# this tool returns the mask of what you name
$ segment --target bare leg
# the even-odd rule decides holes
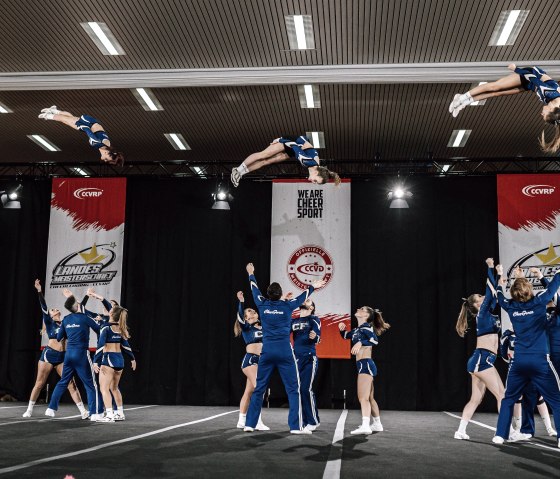
[[[472,388],[471,397],[469,401],[465,406],[463,410],[462,417],[462,421],[470,421],[476,410],[482,401],[486,390],[486,387],[482,380],[473,374],[471,374],[472,382]]]
[[[476,377],[481,380],[489,391],[493,394],[497,401],[497,406],[498,412],[500,411],[501,403],[504,396],[505,390],[504,386],[500,377],[496,369],[493,367],[484,371],[475,373]]]
[[[372,411],[370,401],[370,393],[372,389],[372,385],[373,379],[371,375],[365,374],[358,374],[357,387],[358,399],[360,403],[361,408],[362,418],[368,418],[368,423]]]
[[[42,361],[38,361],[38,368],[36,382],[32,390],[30,397],[30,401],[35,402],[38,398],[42,389],[46,383],[49,375],[53,368],[53,365],[49,363]]]
[[[260,152],[254,153],[248,156],[243,162],[249,171],[253,171],[259,168],[251,168],[252,165],[263,160],[267,160],[281,153],[285,154],[287,159],[288,156],[285,152],[284,145],[281,143],[273,143],[264,150]],[[261,167],[265,165],[261,165]]]
[[[114,370],[108,366],[102,365],[100,371],[99,376],[99,380],[101,392],[106,412],[112,411],[112,399],[110,391],[112,382],[113,382]]]
[[[524,88],[520,87],[518,88],[517,88],[495,92],[491,92],[480,94],[472,97],[474,101],[479,101],[494,97],[504,96],[516,94],[525,92],[526,90]]]
[[[118,387],[123,371],[114,371],[113,380],[110,387],[110,391],[114,397],[117,407],[123,407],[123,402],[122,395]],[[112,400],[111,402],[110,408],[112,408]]]
[[[269,158],[257,161],[252,164],[247,168],[249,172],[254,171],[266,166],[276,163],[283,162],[289,158],[288,154],[284,152],[281,152]]]
[[[78,389],[74,378],[72,378],[68,386],[68,390],[75,404],[83,404],[83,402],[80,393]],[[56,366],[56,370],[59,376],[62,376],[63,364],[60,364]]]
[[[376,417],[375,418],[380,416],[380,412],[378,404],[374,398],[374,382],[372,378],[371,392],[370,390],[370,393],[369,400],[371,407],[371,413],[372,417]]]
[[[71,115],[66,112],[62,112],[59,114],[55,114],[52,119],[52,120],[60,122],[69,126],[73,128],[74,129],[78,130],[77,126],[75,124],[79,119],[79,118]]]
[[[252,394],[256,386],[257,366],[248,366],[242,370],[247,377],[245,390],[240,402],[240,414],[246,414],[247,412]]]
[[[496,81],[479,85],[471,90],[469,92],[475,101],[484,99],[489,97],[478,98],[479,95],[483,95],[489,93],[494,93],[494,96],[502,96],[507,90],[508,94],[520,93],[526,90],[521,87],[521,77],[517,74],[511,74]]]

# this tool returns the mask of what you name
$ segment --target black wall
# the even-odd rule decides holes
[[[138,371],[127,370],[122,380],[122,391],[128,403],[216,405],[237,405],[244,389],[244,377],[239,368],[244,349],[243,340],[232,337],[236,291],[242,289],[250,299],[244,264],[255,262],[256,275],[264,289],[269,279],[270,245],[271,183],[246,182],[234,191],[235,199],[230,212],[210,210],[213,180],[133,178],[128,180],[125,258],[122,303],[129,309],[133,348],[137,351]],[[376,396],[382,409],[424,410],[461,409],[468,399],[470,383],[465,363],[475,344],[472,335],[466,341],[457,336],[454,327],[462,296],[484,290],[486,256],[498,257],[496,190],[495,178],[412,178],[407,181],[414,194],[408,210],[390,210],[385,196],[390,184],[386,178],[357,182],[352,185],[352,300],[353,308],[367,304],[381,309],[392,327],[382,338],[373,355],[380,373],[376,379]],[[0,210],[0,258],[2,269],[0,295],[0,309],[6,314],[0,325],[0,389],[26,401],[34,381],[39,344],[40,314],[32,281],[37,277],[44,281],[48,237],[50,181],[26,181],[22,211]],[[349,406],[357,406],[355,390],[356,371],[352,360],[321,360],[316,390],[320,407],[340,406],[345,389]],[[277,376],[271,382],[271,405],[282,405],[286,398]],[[487,399],[485,406],[495,409],[495,402]]]

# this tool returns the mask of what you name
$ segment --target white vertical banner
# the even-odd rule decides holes
[[[48,308],[59,308],[64,316],[69,313],[63,308],[65,298],[62,293],[65,288],[69,288],[79,302],[83,300],[89,287],[94,287],[95,291],[108,299],[115,299],[120,303],[122,275],[122,256],[124,237],[126,189],[126,178],[66,178],[53,180],[47,263],[47,272],[44,291]],[[87,310],[101,314],[106,314],[101,303],[95,299],[87,303]],[[91,335],[90,340],[90,348],[96,348],[96,335]],[[44,336],[42,344],[47,344]]]
[[[273,184],[271,242],[271,281],[279,282],[285,292],[292,291],[297,295],[314,281],[324,279],[328,282],[324,287],[313,293],[312,298],[316,306],[316,313],[321,319],[321,341],[317,347],[318,356],[326,358],[350,358],[349,343],[340,337],[338,323],[342,321],[349,322],[351,303],[351,241],[350,220],[351,184],[349,180],[344,180],[338,187],[331,183],[320,185],[298,180],[276,180]]]
[[[500,261],[503,265],[508,278],[507,292],[514,281],[513,270],[518,265],[532,285],[536,293],[543,288],[540,281],[529,273],[529,268],[536,267],[546,278],[551,279],[560,267],[560,174],[535,174],[521,175],[512,174],[508,175],[498,175],[497,180]],[[506,313],[502,312],[502,321],[505,329],[511,329],[511,323]]]

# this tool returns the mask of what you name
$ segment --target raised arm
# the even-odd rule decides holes
[[[507,310],[509,306],[509,300],[506,299],[503,289],[506,283],[506,280],[503,275],[503,267],[500,263],[496,266],[496,270],[499,276],[497,292],[497,299],[498,303],[502,309]]]
[[[67,337],[65,326],[65,320],[63,320],[61,324],[61,326],[58,330],[57,337],[57,341],[60,342],[64,339],[68,338]]]
[[[538,302],[542,304],[545,304],[552,300],[558,291],[560,287],[560,268],[555,274],[545,290],[536,295]]]
[[[493,270],[494,266],[494,262],[493,258],[487,258],[486,263],[488,267],[487,274],[486,287],[485,294],[485,298],[479,309],[479,314],[485,314],[494,308],[496,304],[496,298],[497,294],[496,289],[496,284]]]
[[[326,280],[319,280],[312,283],[305,291],[295,298],[288,301],[288,303],[293,310],[299,308],[309,297],[315,290],[321,288],[326,284]]]
[[[255,304],[258,306],[262,305],[265,300],[265,298],[262,294],[257,284],[256,278],[254,274],[255,269],[253,263],[247,263],[246,269],[249,275],[249,278],[251,290],[254,300]]]
[[[45,324],[47,328],[53,325],[54,322],[49,314],[47,305],[42,290],[40,282],[37,278],[34,285],[38,293],[38,299],[41,307],[42,315],[42,319]]]
[[[99,334],[101,329],[100,325],[94,320],[88,316],[86,316],[87,318],[87,323],[88,325],[95,333]]]
[[[343,339],[351,339],[351,331],[346,331],[346,326],[344,322],[340,322],[339,325],[340,334]]]

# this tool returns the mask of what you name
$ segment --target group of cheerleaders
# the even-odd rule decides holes
[[[77,303],[70,290],[64,288],[63,293],[67,299],[65,305],[75,305],[68,311],[82,313],[99,325],[97,348],[92,360],[92,370],[88,371],[99,386],[94,389],[101,391],[99,400],[104,406],[105,412],[100,414],[102,408],[94,410],[88,410],[84,407],[80,393],[72,376],[68,383],[68,390],[83,419],[88,419],[101,422],[125,421],[122,395],[118,387],[124,367],[123,353],[130,357],[132,370],[136,370],[136,362],[128,341],[130,337],[127,321],[129,312],[114,300],[108,301],[90,288],[81,303]],[[48,342],[42,351],[38,364],[36,381],[31,393],[27,409],[22,417],[27,418],[32,416],[34,407],[53,369],[62,377],[66,346],[66,340],[61,338],[60,332],[62,321],[61,311],[57,308],[48,308],[42,290],[40,281],[36,280],[34,286],[37,291],[42,314],[43,328],[40,334],[46,334]],[[86,304],[90,297],[101,301],[105,310],[105,314],[97,314],[87,309]],[[48,413],[52,409],[48,409],[46,414],[54,417],[54,412]]]
[[[560,425],[560,379],[558,375],[560,368],[560,305],[558,294],[560,283],[560,269],[549,283],[538,268],[530,268],[529,273],[541,282],[543,291],[535,294],[531,283],[518,266],[513,269],[513,282],[510,288],[511,300],[504,297],[504,288],[507,282],[502,265],[496,265],[495,269],[499,277],[498,286],[494,274],[494,261],[489,257],[486,261],[488,269],[485,295],[473,294],[464,299],[456,325],[459,336],[464,337],[469,327],[469,318],[475,318],[477,339],[476,349],[468,361],[467,368],[472,380],[471,398],[464,408],[458,430],[454,434],[455,439],[469,440],[465,429],[488,389],[496,397],[499,414],[497,430],[492,442],[502,444],[505,440],[512,442],[528,439],[535,435],[534,410],[536,405],[549,436],[559,436],[552,426],[547,403],[552,407],[557,429]],[[508,375],[505,388],[494,364],[498,354],[509,364]],[[509,315],[513,329],[504,329],[499,317],[493,314],[497,304]]]
[[[483,83],[463,94],[456,94],[449,107],[449,112],[456,118],[459,112],[472,103],[495,97],[512,95],[532,90],[544,105],[541,112],[544,121],[555,127],[554,137],[547,143],[544,130],[539,143],[544,152],[557,152],[560,148],[560,85],[538,67],[519,68],[513,63],[507,67],[514,72],[493,82]],[[307,168],[308,174],[307,179],[316,184],[325,184],[332,180],[337,184],[341,183],[339,175],[323,167],[317,151],[305,136],[284,136],[276,139],[264,150],[250,155],[237,167],[232,169],[231,181],[236,188],[244,175],[272,164],[283,162],[291,158],[297,159],[301,166]],[[87,114],[77,117],[68,112],[59,110],[55,105],[41,110],[39,118],[46,120],[53,120],[86,133],[90,146],[99,152],[101,161],[121,167],[124,163],[124,154],[111,145],[111,140],[99,120]]]

